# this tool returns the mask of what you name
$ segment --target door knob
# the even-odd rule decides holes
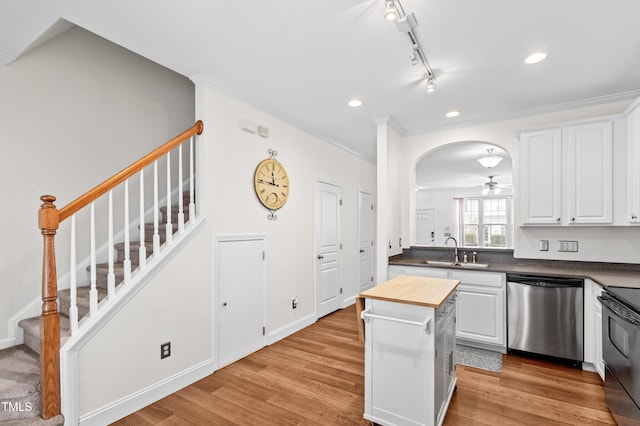
[[[320,255],[317,256],[318,259],[323,259],[324,257],[324,256],[320,254]]]
[[[364,253],[366,251],[364,249],[360,249],[359,251],[360,253]]]
[[[227,306],[227,302],[223,302],[222,306],[225,307]]]

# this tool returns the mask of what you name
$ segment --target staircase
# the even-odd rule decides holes
[[[62,425],[64,421],[61,415],[44,421],[41,416],[39,356],[40,348],[40,316],[22,320],[18,324],[24,331],[24,344],[0,351],[0,424],[21,426],[34,425]],[[71,303],[70,289],[58,290],[58,306],[60,314],[60,346],[64,345],[71,335],[70,329],[69,310]],[[107,296],[109,264],[96,264],[96,284],[99,302]],[[76,303],[78,310],[78,319],[88,315],[90,302],[88,277],[86,286],[77,287]],[[114,270],[116,277],[116,287],[124,281],[124,242],[114,244],[115,256]],[[147,258],[153,254],[153,242],[154,224],[145,224],[145,243]],[[130,258],[133,270],[138,267],[140,242],[130,242]],[[167,207],[159,208],[161,214],[160,235],[161,245],[166,239]],[[178,228],[178,207],[172,207],[171,218],[174,234]],[[183,205],[189,205],[189,192],[184,192],[183,197]],[[183,211],[185,224],[189,219],[188,209]]]

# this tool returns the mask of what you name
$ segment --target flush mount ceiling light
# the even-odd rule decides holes
[[[417,25],[417,21],[413,13],[406,13],[402,5],[399,0],[385,0],[385,19],[395,21],[398,31],[408,34],[412,49],[412,53],[409,57],[412,65],[415,65],[421,62],[426,72],[425,78],[427,81],[427,92],[433,92],[435,89],[435,75],[429,64],[425,54],[419,42],[414,30]]]
[[[489,176],[490,180],[490,181],[486,182],[483,189],[481,190],[482,195],[498,195],[501,193],[502,189],[499,187],[497,182],[493,181],[493,176]]]
[[[483,167],[487,168],[491,168],[496,166],[501,162],[503,158],[495,155],[493,153],[493,148],[488,148],[487,151],[488,155],[484,157],[478,158],[478,160],[477,160]]]
[[[448,112],[444,115],[448,118],[452,118],[457,117],[460,115],[460,112],[455,110],[453,110]]]
[[[525,59],[525,63],[528,64],[533,64],[538,63],[544,60],[547,56],[547,54],[543,52],[537,52],[530,55]]]
[[[362,101],[358,99],[352,99],[347,102],[348,107],[349,106],[354,108],[362,106]]]

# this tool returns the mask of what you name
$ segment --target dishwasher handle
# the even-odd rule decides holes
[[[507,275],[507,282],[537,287],[550,288],[583,287],[584,281],[581,279],[568,278],[546,277],[516,275]]]

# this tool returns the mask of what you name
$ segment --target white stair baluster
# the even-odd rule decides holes
[[[69,314],[71,335],[74,335],[78,329],[78,319],[77,296],[76,251],[76,227],[75,214],[71,216],[71,234],[70,239],[71,243],[70,252],[70,305]]]
[[[95,202],[92,201],[90,211],[90,294],[89,292],[90,300],[90,316],[93,316],[97,314],[98,301],[98,297],[96,271],[96,259],[95,236]]]
[[[182,143],[178,148],[179,159],[178,160],[179,164],[178,171],[178,224],[178,232],[182,232],[184,229],[183,194],[183,186],[182,182],[183,176],[183,167],[182,163],[183,161],[182,148]]]
[[[124,284],[128,284],[131,280],[131,273],[130,244],[130,234],[129,211],[129,189],[128,180],[125,180],[124,185],[124,259],[123,263],[124,271]]]
[[[194,138],[193,135],[190,139],[189,160],[189,192],[190,196],[189,201],[189,221],[194,220],[196,215],[194,199]]]
[[[108,265],[107,285],[108,291],[108,300],[113,300],[115,293],[115,283],[114,260],[114,251],[113,228],[113,195],[111,189],[108,194]]]
[[[144,194],[144,169],[140,171],[140,187],[139,220],[139,232],[140,230],[139,239],[140,243],[139,250],[139,268],[143,270],[146,266],[146,254],[145,233]]]
[[[166,215],[166,240],[167,244],[171,244],[173,231],[171,220],[171,214],[172,216],[171,207],[171,171],[170,173],[171,162],[170,160],[171,154],[169,151],[166,156],[167,160],[167,198],[166,207],[167,211],[165,217]]]
[[[159,223],[159,214],[158,191],[158,176],[157,159],[154,163],[154,205],[153,209],[154,219],[153,242],[153,252],[154,256],[159,255],[160,251],[160,246]]]

